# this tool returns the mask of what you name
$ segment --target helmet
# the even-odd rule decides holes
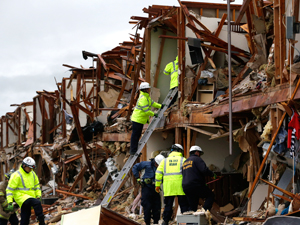
[[[11,176],[15,171],[14,169],[11,169],[9,172],[5,173],[5,177],[9,180]]]
[[[142,89],[146,89],[151,88],[150,84],[147,82],[142,82],[140,85],[139,89],[142,90]]]
[[[192,146],[189,151],[190,153],[195,151],[199,151],[202,156],[204,153],[201,148],[202,147],[196,146]]]
[[[183,148],[182,145],[178,144],[173,144],[171,148],[171,151],[183,152]]]
[[[165,159],[165,157],[163,155],[159,154],[154,158],[156,159],[154,159],[157,164],[159,165],[161,161]]]
[[[30,168],[34,169],[36,166],[35,160],[34,159],[30,157],[27,157],[23,159],[22,164],[23,165],[24,165]]]

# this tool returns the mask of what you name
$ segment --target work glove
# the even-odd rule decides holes
[[[142,180],[139,178],[138,177],[137,182],[139,185],[142,185]]]
[[[160,188],[161,187],[157,186],[156,185],[155,190],[157,193],[160,193]]]
[[[165,105],[166,104],[161,104],[161,108],[163,108]]]
[[[144,181],[147,185],[148,184],[152,183],[152,179],[151,178],[148,178],[144,179]]]
[[[158,117],[158,113],[154,113],[154,117],[158,118],[156,117]]]
[[[10,203],[9,203],[6,209],[8,211],[12,211],[10,212],[14,211],[14,207],[12,202]]]
[[[217,179],[217,176],[214,172],[213,178],[214,180]]]

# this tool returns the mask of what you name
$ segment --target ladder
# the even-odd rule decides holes
[[[159,122],[163,117],[164,116],[163,114],[170,104],[174,97],[177,93],[178,91],[178,87],[175,88],[170,90],[167,95],[162,104],[165,106],[161,108],[158,113],[158,116],[153,118],[147,129],[144,133],[138,144],[138,147],[137,152],[129,157],[122,169],[107,193],[101,203],[102,206],[107,207],[109,204],[111,200],[116,193],[120,189],[122,184],[125,179],[125,178],[130,171],[135,162],[139,156],[141,151],[150,137]]]

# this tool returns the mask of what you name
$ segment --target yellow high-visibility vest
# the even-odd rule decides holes
[[[39,183],[39,179],[34,171],[27,173],[20,166],[19,170],[13,173],[11,176],[6,189],[6,194],[7,202],[9,203],[13,202],[13,198],[19,206],[21,208],[22,204],[29,198],[37,198],[41,197],[41,191]]]
[[[186,158],[182,157],[182,153],[178,152],[171,152],[169,156],[160,163],[156,171],[155,178],[155,186],[159,186],[163,181],[163,188],[164,196],[168,196],[185,195],[185,194],[182,187],[182,178],[183,180],[182,171],[182,166]]]

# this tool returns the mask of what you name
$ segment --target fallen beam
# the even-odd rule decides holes
[[[57,193],[66,194],[64,195],[69,195],[77,197],[86,199],[93,200],[93,198],[81,195],[68,192],[59,190],[57,189],[55,189]]]

